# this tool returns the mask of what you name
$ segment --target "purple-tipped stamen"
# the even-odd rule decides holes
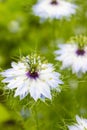
[[[80,56],[78,55],[83,56],[85,54],[85,50],[81,49],[78,49],[76,52],[77,55]]]
[[[32,72],[28,71],[26,74],[27,77],[33,79],[35,79],[39,77],[38,73],[36,72]]]

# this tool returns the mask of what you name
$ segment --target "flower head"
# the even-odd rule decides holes
[[[69,42],[65,44],[61,44],[58,46],[59,48],[60,49],[55,52],[57,56],[56,55],[56,60],[58,60],[62,62],[62,67],[61,67],[62,69],[66,68],[71,67],[73,73],[77,73],[77,75],[80,71],[80,73],[84,73],[87,72],[87,44],[86,46],[87,41],[87,37],[83,36],[78,36],[71,38]]]
[[[45,97],[51,99],[51,92],[50,90],[58,87],[58,90],[60,90],[59,86],[62,82],[59,78],[60,74],[54,71],[54,69],[53,65],[45,62],[46,61],[41,60],[40,56],[37,56],[35,53],[34,55],[23,57],[18,63],[14,62],[11,63],[12,68],[8,69],[1,73],[3,77],[7,77],[3,80],[4,83],[8,83],[8,85],[6,87],[9,89],[15,89],[15,96],[20,96],[20,99],[22,99],[30,93],[31,97],[33,97],[35,101],[36,100],[40,98]]]
[[[43,19],[49,18],[52,19],[56,18],[57,19],[61,19],[63,17],[68,17],[73,14],[75,14],[76,10],[76,5],[70,3],[63,0],[43,0],[39,1],[36,5],[33,6],[33,11],[35,15],[41,17]]]
[[[71,126],[68,126],[69,130],[87,130],[87,119],[80,118],[79,116],[76,116],[76,121],[78,122]]]

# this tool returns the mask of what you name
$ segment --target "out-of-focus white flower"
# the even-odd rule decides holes
[[[39,0],[39,2],[35,5],[33,7],[33,11],[36,16],[39,16],[43,19],[49,18],[52,19],[57,18],[55,19],[60,19],[64,17],[69,17],[71,15],[76,13],[76,8],[77,8],[75,4],[72,4],[63,0]]]
[[[8,30],[12,33],[17,33],[20,29],[20,23],[18,21],[15,20],[11,21],[8,25]]]
[[[8,69],[0,74],[4,77],[7,77],[1,82],[8,83],[7,88],[10,89],[15,89],[15,96],[20,96],[20,99],[22,99],[30,93],[31,97],[33,97],[35,101],[40,98],[47,98],[51,99],[51,89],[57,89],[60,91],[59,83],[60,84],[62,84],[62,82],[59,78],[60,74],[54,71],[54,68],[52,64],[47,64],[49,63],[42,62],[40,56],[33,56],[35,55],[31,56],[23,57],[23,59],[17,63],[16,62],[12,62],[11,66],[13,67],[9,69]]]
[[[69,80],[69,82],[68,82],[70,87],[73,89],[76,89],[78,86],[78,81],[76,80],[71,79],[73,80]]]
[[[55,51],[55,52],[57,56],[56,55],[56,60],[58,60],[62,62],[62,66],[61,69],[64,69],[70,67],[72,68],[72,72],[75,73],[77,73],[78,74],[87,72],[87,47],[86,42],[87,44],[87,37],[81,37],[83,36],[79,37],[79,35],[76,40],[72,40],[68,42],[70,43],[64,44],[62,44],[58,45],[59,49],[60,50]]]
[[[87,130],[87,119],[80,118],[79,116],[76,116],[76,121],[78,122],[71,126],[68,126],[69,130]]]

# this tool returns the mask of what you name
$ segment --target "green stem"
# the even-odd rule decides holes
[[[52,39],[54,42],[55,44],[56,38],[56,20],[54,20],[51,25],[52,27]]]
[[[38,102],[34,102],[30,108],[30,109],[32,112],[33,117],[35,121],[36,129],[36,130],[40,130],[39,123],[37,110],[37,106],[39,105],[40,101],[40,99]]]
[[[35,105],[34,112],[34,116],[36,123],[36,130],[40,130],[39,127],[38,115],[37,114],[36,106]]]

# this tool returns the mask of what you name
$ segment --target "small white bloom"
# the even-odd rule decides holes
[[[87,119],[80,118],[79,116],[76,116],[76,121],[78,122],[71,126],[68,126],[69,130],[87,130]]]
[[[42,1],[39,0],[39,2],[37,4],[33,6],[33,11],[35,15],[41,17],[43,19],[49,18],[52,19],[56,18],[57,19],[61,19],[63,17],[69,17],[71,15],[76,13],[76,5],[70,3],[63,0],[40,0]]]
[[[18,63],[14,62],[12,62],[11,66],[13,67],[1,73],[2,76],[5,77],[6,77],[3,81],[4,83],[8,83],[7,88],[10,89],[15,89],[15,96],[20,96],[20,99],[22,99],[30,93],[31,97],[35,98],[33,99],[35,100],[45,97],[51,99],[51,92],[50,90],[58,87],[59,91],[59,84],[62,84],[62,82],[59,78],[60,74],[54,71],[54,68],[52,64],[44,63],[41,62],[39,55],[36,59],[36,57],[32,57],[26,56],[28,57],[25,57],[20,61]]]
[[[15,33],[19,31],[20,29],[20,25],[18,21],[14,20],[12,21],[8,24],[8,29],[11,33]]]
[[[58,46],[59,48],[60,49],[55,52],[57,56],[56,55],[56,60],[58,60],[62,62],[62,66],[61,69],[65,69],[66,68],[71,67],[73,73],[76,73],[78,76],[78,74],[87,72],[87,46],[86,45],[82,48],[83,49],[79,48],[78,43],[73,43],[69,44],[61,44]]]

